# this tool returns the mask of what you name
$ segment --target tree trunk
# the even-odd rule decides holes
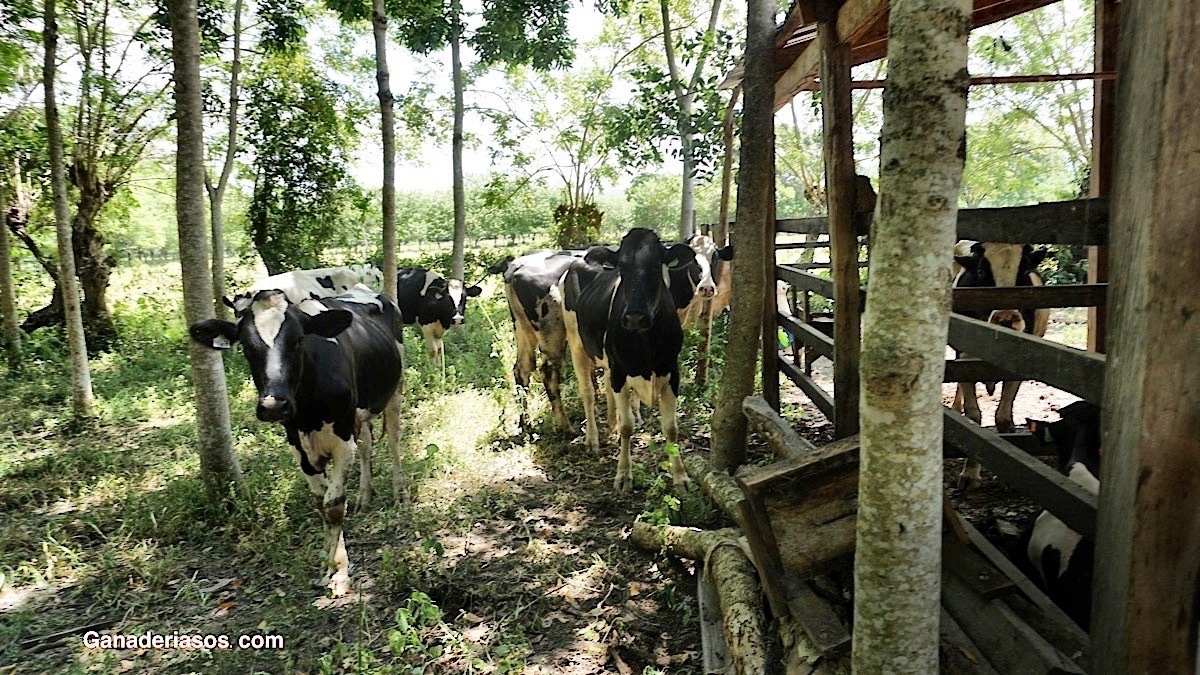
[[[954,243],[958,195],[964,159],[967,46],[971,5],[969,0],[914,0],[894,5],[890,14],[888,86],[884,93],[879,202],[873,227],[874,244],[861,359],[861,463],[855,568],[853,667],[858,672],[877,672],[898,668],[913,672],[938,672],[942,474],[942,413],[941,390],[950,303],[950,251]]]
[[[464,280],[464,262],[466,233],[465,210],[465,189],[463,171],[464,97],[464,85],[460,50],[461,34],[461,8],[458,0],[453,0],[452,7],[451,50],[454,97],[454,121],[452,143],[454,230],[452,256],[452,279]]]
[[[63,302],[71,363],[72,397],[72,410],[76,420],[94,417],[94,404],[83,319],[80,305],[72,243],[72,228],[69,211],[61,125],[55,97],[57,31],[55,0],[44,0],[44,54],[43,81],[45,92],[45,115],[59,256],[59,279],[63,292]]]
[[[76,180],[80,192],[80,196],[72,226],[72,244],[79,281],[83,291],[83,319],[88,332],[88,339],[93,349],[103,351],[111,348],[117,334],[107,304],[107,293],[111,271],[116,263],[115,259],[104,251],[104,238],[96,227],[96,221],[101,210],[110,197],[89,169],[77,162],[75,166]]]
[[[0,340],[3,344],[11,370],[17,369],[20,364],[21,333],[16,314],[16,299],[11,267],[11,241],[8,227],[2,227],[0,231],[0,318],[2,325],[0,332]],[[0,200],[0,204],[7,203]]]
[[[774,3],[767,0],[748,0],[746,67],[736,221],[738,225],[731,238],[742,264],[733,265],[731,307],[726,356],[718,400],[712,419],[712,461],[717,468],[728,470],[744,463],[747,424],[741,410],[742,400],[753,392],[760,339],[763,299],[767,297],[764,267],[759,263],[764,259],[766,229],[773,226],[772,219],[774,196],[774,126],[773,121],[774,87],[773,57],[774,51]]]
[[[395,147],[393,95],[390,89],[390,77],[387,61],[387,14],[384,0],[372,0],[372,21],[375,44],[378,92],[381,114],[383,163],[382,211],[382,233],[384,284],[384,293],[395,299],[397,292],[397,241],[395,195]],[[460,146],[458,152],[459,164],[455,174],[456,185],[461,184],[461,126],[456,126]],[[458,259],[458,279],[462,279],[462,250]],[[456,234],[458,225],[458,197],[456,192]],[[460,125],[461,119],[456,116],[456,125]],[[465,209],[463,221],[465,227]]]
[[[229,106],[226,151],[221,173],[215,186],[211,185],[207,175],[205,183],[209,199],[211,228],[213,305],[217,318],[228,319],[231,313],[223,300],[226,293],[225,286],[224,254],[225,248],[223,209],[223,200],[236,158],[238,125],[240,101],[241,39],[242,0],[235,0],[234,6],[233,41],[233,52],[231,65]]]
[[[176,166],[176,209],[183,287],[185,319],[189,324],[214,317],[206,231],[203,217],[204,189],[204,154],[200,75],[199,70],[199,29],[196,0],[170,0],[168,9],[172,35],[178,148]],[[196,424],[201,472],[210,500],[215,504],[231,499],[231,484],[239,493],[243,486],[239,463],[233,450],[226,385],[221,353],[189,341],[189,354],[196,401]]]

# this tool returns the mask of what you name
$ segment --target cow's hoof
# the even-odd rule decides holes
[[[627,493],[631,491],[633,486],[633,481],[632,476],[624,476],[618,475],[614,480],[613,486],[615,491],[622,493]]]
[[[996,432],[1002,434],[1015,432],[1015,427],[1012,421],[1006,421],[996,420]]]
[[[965,492],[970,492],[976,490],[981,487],[982,483],[980,478],[964,475],[960,475],[957,480],[957,488]]]

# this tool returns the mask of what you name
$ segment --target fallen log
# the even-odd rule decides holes
[[[743,400],[743,412],[751,429],[758,433],[769,445],[778,459],[786,459],[803,457],[815,451],[815,445],[798,435],[781,416],[761,397],[749,396]]]
[[[767,631],[761,590],[757,581],[756,570],[739,543],[740,531],[730,528],[712,531],[666,525],[657,526],[638,520],[634,524],[631,539],[638,547],[655,552],[664,550],[672,555],[704,561],[706,578],[715,586],[720,605],[725,639],[733,673],[762,673],[767,671]]]
[[[688,475],[703,489],[722,511],[741,526],[743,525],[738,505],[744,498],[744,494],[733,478],[724,472],[715,468],[712,464],[702,457],[695,454],[684,455],[683,462]]]

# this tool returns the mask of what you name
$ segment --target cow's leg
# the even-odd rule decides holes
[[[669,466],[676,492],[680,494],[686,493],[687,484],[690,480],[682,461],[681,450],[678,445],[677,399],[668,382],[660,385],[658,409],[660,413],[662,430],[665,440],[668,454]]]
[[[573,365],[576,374],[581,402],[584,408],[585,416],[585,439],[587,447],[594,452],[599,452],[599,435],[597,425],[595,405],[595,385],[593,379],[595,368],[595,363],[587,354],[582,344],[577,344],[573,339],[570,348]]]
[[[567,429],[568,421],[562,407],[561,396],[561,371],[560,366],[561,354],[558,361],[548,357],[544,358],[541,367],[541,373],[545,390],[552,409],[552,413],[559,428]]]
[[[981,425],[981,413],[978,403],[974,382],[960,382],[959,387],[959,394],[962,398],[962,407],[964,415],[977,424]],[[978,488],[982,482],[980,463],[972,459],[967,459],[956,483],[960,489],[971,490]]]
[[[630,447],[633,425],[630,396],[632,389],[627,381],[622,387],[621,391],[615,393],[615,402],[617,410],[617,423],[620,437],[617,469],[614,481],[614,489],[619,492],[627,492],[633,487],[632,466],[630,454]]]
[[[403,377],[401,382],[389,402],[384,412],[385,425],[387,429],[389,450],[391,461],[392,492],[394,501],[398,503],[404,500],[406,495],[405,476],[401,448],[401,416],[403,397]]]
[[[344,540],[343,527],[346,508],[346,489],[345,478],[348,467],[353,460],[354,442],[350,440],[335,445],[326,469],[328,484],[323,499],[322,510],[324,518],[330,577],[328,587],[333,597],[340,597],[349,590],[349,563]]]
[[[421,326],[422,334],[427,347],[427,351],[430,358],[439,367],[443,380],[445,376],[443,337],[445,331],[440,323],[435,322],[430,324],[425,324]]]
[[[522,430],[527,430],[530,424],[528,417],[528,405],[530,378],[536,363],[536,339],[531,330],[519,325],[515,325],[514,330],[517,353],[513,368],[513,374],[517,401],[519,409],[519,423]]]
[[[1004,381],[1002,385],[1001,399],[997,409],[995,417],[996,431],[999,433],[1011,433],[1015,428],[1013,421],[1013,405],[1018,391],[1021,385],[1022,381],[1018,380],[1016,381]]]
[[[617,405],[616,400],[611,383],[611,373],[609,368],[605,367],[603,373],[603,389],[606,399],[606,419],[609,426],[609,437],[619,437],[619,430]]]
[[[370,507],[373,497],[372,462],[372,454],[374,442],[370,419],[366,415],[366,411],[360,411],[359,428],[357,438],[357,447],[360,463],[360,479],[358,496],[355,505],[355,511],[360,512]]]
[[[320,580],[316,583],[323,587],[328,587],[331,578],[330,567],[330,527],[328,515],[324,507],[325,497],[329,483],[325,473],[308,474],[306,470],[305,476],[308,487],[321,514],[324,527],[324,542],[323,553],[325,560],[322,564],[324,572]],[[302,458],[303,449],[293,446],[299,464],[303,467],[308,463]]]

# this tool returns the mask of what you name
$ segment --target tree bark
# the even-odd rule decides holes
[[[395,143],[393,97],[390,87],[390,77],[387,60],[387,14],[384,0],[372,0],[372,20],[376,57],[378,93],[381,113],[383,166],[382,209],[382,230],[384,293],[394,299],[397,294],[397,244],[395,190]],[[461,146],[458,151],[460,164],[455,180],[461,181]],[[456,201],[456,233],[458,211]],[[461,257],[455,259],[459,261],[461,279]],[[456,124],[460,122],[456,117]]]
[[[102,208],[111,197],[107,190],[94,175],[95,167],[87,167],[84,162],[77,161],[74,167],[76,182],[80,194],[72,226],[72,245],[78,277],[83,293],[83,318],[93,350],[109,350],[116,338],[115,326],[108,310],[107,293],[111,272],[116,263],[115,259],[104,251],[105,240],[95,225]]]
[[[51,178],[59,253],[59,282],[63,291],[63,303],[71,364],[72,396],[72,409],[74,417],[78,420],[94,417],[94,396],[92,390],[86,342],[77,283],[72,241],[72,227],[69,210],[61,126],[55,95],[57,28],[55,0],[44,0],[44,49],[43,81],[45,92],[45,118],[51,169]]]
[[[11,267],[11,241],[8,227],[2,227],[0,231],[0,319],[2,323],[0,334],[11,370],[15,370],[20,365],[21,333],[16,314],[16,299]]]
[[[762,299],[767,297],[764,268],[760,263],[764,258],[766,229],[773,226],[771,219],[774,197],[774,131],[773,116],[774,94],[774,3],[766,0],[748,0],[747,52],[736,222],[737,226],[731,237],[739,258],[746,263],[733,266],[731,310],[727,351],[718,400],[712,419],[712,461],[717,468],[728,470],[744,463],[747,425],[741,410],[742,400],[753,392],[762,318]]]
[[[453,0],[452,5],[451,51],[454,98],[454,117],[452,143],[453,197],[454,217],[454,232],[452,254],[452,278],[464,281],[464,265],[466,230],[465,213],[465,188],[463,172],[464,96],[464,86],[461,56],[461,6],[458,0]]]
[[[230,74],[230,85],[227,139],[223,164],[217,181],[214,186],[205,172],[205,184],[209,199],[211,231],[213,304],[216,317],[227,320],[230,315],[229,308],[224,304],[225,287],[224,252],[225,248],[223,206],[224,195],[235,164],[239,123],[242,20],[243,0],[235,0],[233,26],[233,50]]]
[[[683,456],[683,463],[688,474],[705,492],[710,498],[729,518],[742,525],[737,505],[745,496],[741,489],[730,475],[716,468],[708,461],[694,453]]]
[[[855,568],[853,668],[860,673],[896,669],[913,672],[938,672],[942,485],[942,416],[941,389],[950,305],[950,262],[965,149],[966,67],[971,5],[969,0],[914,0],[893,5],[889,21],[889,75],[884,97],[879,200],[873,226],[874,241],[861,361],[861,463]]]
[[[215,317],[206,232],[203,214],[205,176],[199,54],[199,29],[196,0],[172,0],[167,4],[172,34],[178,148],[176,164],[176,211],[182,273],[185,320],[190,324]],[[210,500],[214,503],[222,503],[231,498],[231,485],[239,492],[243,486],[239,463],[233,450],[225,376],[220,352],[189,342],[190,366],[196,401],[196,424],[201,472]]]

